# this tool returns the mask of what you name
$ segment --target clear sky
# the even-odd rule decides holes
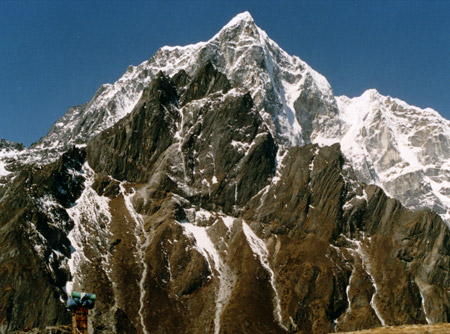
[[[433,108],[450,120],[450,0],[354,0],[312,0],[236,1],[207,0],[86,1],[0,0],[0,138],[23,143],[28,145],[42,137],[69,107],[87,102],[102,83],[113,83],[124,73],[128,65],[137,65],[149,58],[163,45],[184,45],[208,40],[238,13],[248,10],[259,26],[289,54],[298,56],[327,78],[336,95],[359,96],[368,88],[375,88],[382,94],[399,98],[414,106]]]

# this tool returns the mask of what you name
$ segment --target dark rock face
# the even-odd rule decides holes
[[[187,82],[186,92],[184,92],[183,97],[181,104],[184,105],[188,103],[193,100],[197,100],[205,97],[208,95],[221,91],[222,93],[226,93],[230,88],[231,90],[231,85],[225,75],[215,69],[212,63],[208,61],[205,66],[201,67],[197,72],[192,80],[188,84]],[[180,76],[180,74],[177,74],[174,79],[177,80]]]
[[[48,326],[43,329],[35,328],[32,329],[26,328],[22,330],[19,330],[11,332],[11,334],[71,334],[72,332],[72,326],[66,325],[61,325],[57,326]]]
[[[2,250],[0,260],[0,287],[3,297],[0,302],[0,332],[5,333],[13,329],[40,327],[48,324],[69,322],[69,316],[59,299],[66,294],[62,289],[70,275],[62,264],[65,258],[70,257],[71,251],[67,234],[73,226],[67,214],[66,210],[81,193],[83,179],[75,174],[84,161],[84,152],[74,149],[63,155],[55,164],[36,169],[31,168],[23,170],[12,183],[0,205],[0,242]]]
[[[160,154],[170,146],[179,115],[174,106],[178,98],[175,88],[169,79],[160,73],[148,88],[144,90],[142,98],[133,112],[111,129],[106,130],[93,140],[87,150],[89,162],[100,170],[118,179],[123,179],[127,177],[131,181],[145,179],[152,171],[152,166]],[[111,161],[116,161],[112,165]]]
[[[256,220],[266,224],[274,232],[282,237],[278,239],[279,247],[277,262],[284,268],[280,272],[280,290],[287,293],[280,296],[287,314],[295,314],[294,321],[306,332],[322,333],[334,330],[329,320],[334,319],[336,330],[355,330],[383,325],[424,322],[426,317],[433,322],[431,310],[436,311],[435,305],[427,307],[427,300],[436,299],[424,293],[435,289],[421,286],[421,277],[430,270],[444,282],[446,274],[441,271],[448,266],[448,249],[441,241],[449,235],[447,226],[432,212],[413,213],[406,210],[395,200],[387,198],[378,187],[358,185],[355,190],[349,189],[349,176],[342,168],[342,158],[337,147],[324,148],[313,154],[314,147],[308,146],[303,148],[291,149],[285,158],[280,180],[263,195],[251,200],[244,215],[245,219]],[[444,301],[439,308],[440,319],[447,319],[448,304]],[[443,267],[428,267],[425,263],[442,260]],[[367,199],[358,198],[357,194],[364,189]],[[421,304],[423,297],[425,301],[425,312]],[[429,246],[418,245],[426,240]],[[285,199],[277,194],[287,194]]]
[[[0,149],[7,150],[18,150],[20,151],[25,149],[24,145],[20,143],[11,142],[4,139],[0,139]]]
[[[179,188],[184,197],[212,198],[229,213],[232,205],[243,204],[254,195],[272,174],[275,162],[276,148],[273,138],[263,123],[258,113],[252,109],[253,103],[249,94],[223,96],[218,102],[213,100],[200,105],[193,103],[186,105],[190,101],[203,98],[205,94],[215,95],[219,98],[230,89],[229,81],[208,62],[185,86],[175,87],[176,82],[186,83],[181,72],[172,81],[161,73],[144,92],[140,102],[133,112],[115,126],[102,133],[91,142],[87,149],[89,163],[97,171],[110,175],[116,179],[134,182],[144,182],[156,174],[160,174],[162,168],[168,168],[167,164],[180,164],[180,168],[172,174],[186,187],[192,187],[200,190],[193,193]],[[183,101],[185,108],[178,108],[178,101]],[[249,169],[241,169],[240,165],[248,165]],[[177,90],[184,93],[178,97]],[[254,168],[258,168],[258,173],[254,173]],[[208,185],[206,193],[205,180]]]
[[[39,169],[25,169],[6,191],[0,206],[1,230],[0,289],[5,297],[0,302],[0,332],[69,322],[61,299],[66,281],[72,281],[75,289],[93,292],[98,296],[96,307],[90,314],[92,331],[98,333],[320,333],[408,323],[443,322],[449,320],[449,231],[444,222],[430,211],[409,212],[399,202],[386,196],[380,188],[360,183],[342,156],[339,145],[280,148],[254,106],[251,96],[232,87],[226,77],[207,62],[192,78],[182,71],[170,78],[161,73],[144,91],[135,109],[117,124],[95,137],[84,150],[72,149],[57,162]]]

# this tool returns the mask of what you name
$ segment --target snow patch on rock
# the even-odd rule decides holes
[[[270,278],[270,282],[272,286],[274,294],[273,300],[274,306],[274,316],[278,323],[283,329],[287,330],[287,328],[283,325],[283,321],[281,313],[280,298],[276,287],[275,274],[270,266],[269,257],[269,252],[266,245],[263,240],[257,237],[256,235],[246,222],[242,222],[242,228],[244,233],[247,239],[248,243],[252,250],[255,255],[259,260],[264,269],[269,273]]]

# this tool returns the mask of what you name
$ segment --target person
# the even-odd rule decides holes
[[[95,305],[96,295],[88,293],[84,293],[73,291],[67,301],[67,307],[72,313],[72,323],[73,333],[80,334],[87,334],[87,317],[90,309],[92,309]]]

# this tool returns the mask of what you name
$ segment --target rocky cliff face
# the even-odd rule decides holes
[[[65,312],[62,296],[66,294],[62,290],[70,276],[66,264],[71,255],[71,245],[67,236],[73,225],[66,211],[80,195],[83,185],[83,179],[72,172],[81,168],[80,162],[84,160],[84,153],[75,150],[65,154],[54,164],[38,168],[29,167],[22,170],[14,179],[6,190],[0,204],[1,240],[0,273],[1,289],[3,297],[0,306],[0,333],[6,333],[17,328],[29,328],[56,323],[68,323],[70,316]]]
[[[350,116],[352,101],[341,98],[337,104],[326,80],[298,59],[287,55],[256,26],[247,12],[238,16],[208,42],[186,47],[162,48],[151,60],[131,69],[115,85],[103,87],[88,105],[74,108],[32,150],[39,151],[51,138],[56,143],[52,150],[43,149],[48,158],[73,143],[83,143],[83,147],[73,147],[51,164],[19,164],[13,173],[7,170],[18,158],[5,164],[4,182],[0,190],[0,289],[5,297],[0,303],[0,332],[69,322],[64,303],[67,289],[83,290],[98,294],[96,307],[90,314],[91,333],[327,333],[409,323],[444,322],[449,320],[449,231],[443,220],[431,210],[410,212],[398,200],[388,197],[381,188],[360,181],[381,166],[398,166],[399,154],[381,120],[364,129],[354,129],[344,116],[343,102]],[[373,168],[363,169],[348,156],[348,146],[333,143],[342,133],[358,132],[361,146],[375,149],[380,141],[387,153],[373,161]],[[95,105],[107,97],[117,102],[100,113]],[[6,144],[0,147],[5,152],[32,152]],[[64,130],[64,124],[78,124],[79,130]],[[117,108],[126,97],[133,107]],[[373,118],[387,117],[384,108]]]
[[[349,330],[388,325],[447,321],[450,306],[448,299],[449,231],[439,216],[429,211],[409,212],[397,201],[386,196],[380,188],[360,183],[337,145],[322,147],[316,145],[288,148],[278,145],[257,109],[251,95],[233,87],[229,80],[208,62],[191,77],[182,71],[170,77],[160,72],[143,93],[135,108],[117,124],[95,137],[85,149],[73,149],[51,165],[23,170],[13,182],[2,202],[3,244],[8,251],[2,253],[2,289],[6,294],[1,310],[2,330],[68,321],[60,298],[64,297],[64,285],[94,292],[100,297],[91,316],[91,328],[98,333],[238,332],[247,333],[324,333],[336,330]],[[25,263],[17,259],[25,257],[30,260]]]

